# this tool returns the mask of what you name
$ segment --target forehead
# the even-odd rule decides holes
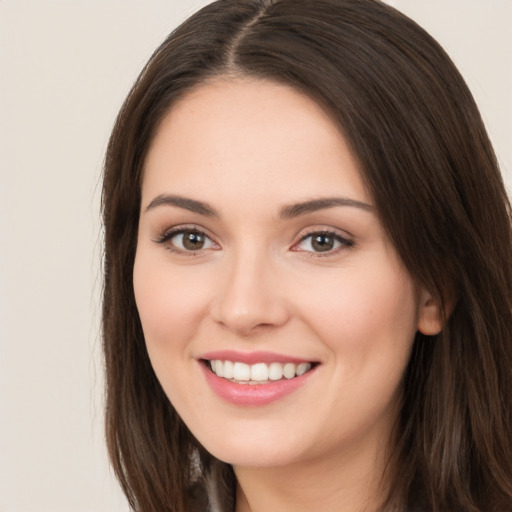
[[[189,195],[211,196],[211,192],[222,190],[224,196],[246,194],[279,195],[283,201],[294,200],[301,196],[333,195],[333,190],[360,200],[368,200],[356,163],[340,131],[327,113],[314,101],[291,87],[262,79],[220,79],[202,86],[189,93],[173,106],[161,123],[149,151],[145,164],[143,186],[143,197],[165,193],[177,192]]]

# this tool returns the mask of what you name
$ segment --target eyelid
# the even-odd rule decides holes
[[[306,231],[301,233],[298,240],[292,246],[291,250],[293,251],[305,253],[308,257],[326,257],[336,255],[341,251],[354,247],[355,243],[353,236],[345,232],[341,233],[339,229],[328,227],[322,227],[318,227],[308,228]],[[298,248],[299,245],[313,235],[322,235],[331,237],[341,244],[339,247],[323,252],[302,250]]]
[[[220,248],[220,244],[215,239],[206,229],[200,226],[191,224],[193,225],[179,225],[168,228],[164,230],[160,234],[153,238],[153,242],[166,246],[166,248],[172,252],[187,256],[192,256],[197,255],[198,252],[204,252],[208,250],[217,250]],[[179,235],[188,232],[196,233],[202,235],[217,247],[204,249],[202,248],[195,251],[182,249],[170,243],[171,239]]]
[[[207,229],[195,224],[185,224],[173,226],[161,231],[153,240],[154,243],[165,245],[168,250],[175,253],[186,256],[194,256],[201,252],[205,252],[209,250],[217,250],[221,248],[220,244],[216,241],[215,237],[211,235]],[[320,226],[308,228],[303,231],[297,236],[298,240],[294,242],[290,250],[303,253],[308,256],[313,257],[326,257],[335,255],[342,251],[354,246],[355,242],[352,235],[333,227]],[[214,246],[195,250],[182,249],[171,243],[167,243],[174,237],[187,232],[198,233],[208,239]],[[338,247],[325,251],[311,251],[300,249],[299,245],[313,235],[322,235],[331,237],[340,244]]]

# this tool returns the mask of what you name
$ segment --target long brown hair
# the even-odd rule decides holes
[[[445,327],[439,335],[427,338],[418,332],[405,376],[402,406],[396,429],[397,445],[393,451],[393,480],[384,511],[405,510],[499,512],[512,509],[512,246],[509,205],[495,157],[473,98],[458,71],[440,46],[414,22],[378,0],[221,0],[205,7],[173,32],[155,52],[134,85],[117,118],[106,156],[102,202],[105,232],[103,331],[107,381],[106,426],[108,447],[113,466],[134,511],[189,511],[194,496],[215,495],[226,511],[234,510],[234,477],[231,468],[210,456],[191,435],[162,391],[149,362],[133,293],[132,274],[137,238],[142,173],[145,157],[160,120],[179,98],[212,77],[225,75],[254,76],[289,84],[314,99],[328,111],[348,141],[389,236],[410,274],[436,297],[446,313]]]

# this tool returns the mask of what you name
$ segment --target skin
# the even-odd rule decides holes
[[[437,306],[428,293],[414,284],[389,241],[345,141],[330,117],[313,101],[290,87],[260,80],[225,77],[197,88],[175,104],[160,125],[145,162],[138,242],[134,271],[134,290],[150,358],[166,394],[197,439],[217,458],[233,464],[238,481],[237,512],[324,510],[351,511],[376,511],[385,487],[382,477],[401,390],[400,385],[417,329],[432,335],[441,328]],[[241,407],[222,400],[207,385],[199,357],[210,350],[229,350],[242,352],[271,351],[320,363],[301,388],[273,403],[256,407]],[[333,196],[359,202],[354,205],[337,205],[286,217],[281,214],[285,206]],[[170,229],[196,229],[207,235],[202,250],[187,250],[180,235],[169,236]],[[217,212],[216,217],[157,199],[170,194],[206,203]],[[326,252],[318,252],[309,236],[313,232],[331,232],[340,238]]]

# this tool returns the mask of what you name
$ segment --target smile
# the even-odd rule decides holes
[[[302,376],[312,368],[312,363],[302,363],[296,364],[292,362],[285,363],[273,362],[269,364],[265,363],[258,363],[250,365],[239,361],[234,362],[229,360],[212,360],[208,362],[212,371],[219,377],[241,384],[264,384],[270,381],[278,381],[284,379],[291,379]]]
[[[207,383],[213,392],[223,400],[237,406],[253,407],[266,405],[281,399],[296,391],[309,381],[312,375],[317,373],[319,363],[273,353],[265,353],[261,352],[249,354],[231,351],[222,351],[203,355],[198,361],[202,370]]]

